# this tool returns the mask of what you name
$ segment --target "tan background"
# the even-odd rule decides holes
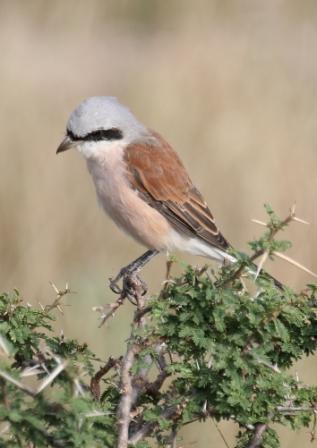
[[[60,324],[67,336],[87,341],[102,357],[112,349],[117,353],[122,349],[131,309],[123,310],[107,328],[97,329],[97,315],[90,311],[93,305],[114,300],[105,286],[106,279],[126,263],[140,254],[142,249],[119,232],[97,207],[92,184],[80,155],[72,152],[56,157],[55,150],[62,137],[69,113],[84,98],[91,95],[113,95],[129,106],[144,123],[162,133],[180,153],[194,180],[205,196],[227,238],[238,248],[247,249],[246,242],[260,233],[260,229],[249,220],[253,217],[264,218],[263,203],[268,201],[283,216],[295,200],[299,215],[311,222],[310,228],[295,224],[286,234],[295,242],[291,254],[317,271],[316,243],[317,137],[317,3],[313,1],[252,0],[160,1],[145,0],[107,1],[76,0],[46,1],[0,0],[0,236],[1,290],[18,288],[31,303],[51,301],[54,295],[48,283],[51,279],[61,288],[68,280],[77,294],[67,301],[73,306],[68,309]],[[183,447],[225,446],[212,425],[188,427],[184,433]],[[289,285],[299,288],[312,279],[290,266],[279,262],[268,268]],[[159,257],[143,272],[155,293],[164,275],[164,257]],[[307,429],[295,434],[284,430],[282,447],[310,447]],[[316,362],[310,360],[297,366],[300,378],[313,383],[316,375]],[[222,425],[231,447],[234,443],[235,428]],[[199,262],[183,256],[186,261]]]

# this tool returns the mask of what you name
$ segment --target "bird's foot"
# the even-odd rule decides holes
[[[136,294],[141,294],[142,296],[146,294],[148,289],[146,283],[134,272],[126,268],[122,268],[118,274],[114,279],[110,278],[109,283],[110,288],[115,294],[119,294],[125,297],[131,298],[135,298]],[[121,289],[118,283],[122,278],[122,287]]]
[[[139,297],[141,297],[145,295],[147,291],[147,286],[145,282],[135,273],[134,273],[126,275],[123,279],[123,283],[122,294],[126,297],[127,297],[130,302],[135,305],[138,305],[139,301]]]

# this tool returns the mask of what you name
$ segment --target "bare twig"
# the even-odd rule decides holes
[[[97,311],[101,312],[101,323],[99,324],[99,328],[104,325],[107,320],[111,317],[113,317],[118,308],[123,305],[124,302],[126,297],[122,294],[121,294],[116,301],[110,304],[103,306],[97,306],[93,307],[93,311]],[[108,309],[108,311],[105,310]]]
[[[145,387],[146,393],[154,397],[158,395],[159,392],[162,387],[164,382],[170,375],[170,374],[165,371],[161,371],[155,380],[156,381],[150,382],[152,383],[147,383]]]
[[[121,377],[121,397],[118,410],[118,424],[119,428],[118,435],[118,448],[128,448],[129,430],[129,426],[131,418],[130,414],[132,405],[133,395],[132,377],[130,371],[133,365],[136,349],[134,342],[130,342],[128,345],[128,348],[122,362]]]
[[[168,256],[166,263],[166,268],[165,279],[162,283],[162,287],[160,295],[162,296],[167,290],[170,284],[173,283],[174,280],[172,279],[171,274],[172,267],[176,260],[175,257],[171,256]]]
[[[109,370],[118,365],[122,359],[122,356],[118,359],[113,359],[115,358],[110,357],[105,365],[101,367],[91,379],[90,385],[90,389],[92,393],[96,400],[100,400],[100,380],[101,380],[103,376],[107,374]]]
[[[311,442],[315,441],[316,437],[317,420],[317,407],[315,406],[313,411],[314,413],[312,429],[310,433],[311,437]]]
[[[165,280],[168,281],[170,280],[171,274],[171,270],[173,265],[175,261],[174,257],[169,257],[167,260],[166,265],[166,269]]]
[[[133,434],[131,436],[129,440],[129,445],[135,446],[137,443],[145,437],[148,436],[159,423],[158,421],[154,421],[150,422],[147,422],[142,425],[142,427]],[[181,405],[178,405],[170,407],[164,410],[161,414],[161,418],[164,418],[168,420],[172,420],[176,423],[181,417],[183,411],[187,405],[187,402],[185,402]]]
[[[61,301],[66,294],[74,293],[69,287],[68,283],[66,283],[65,289],[59,290],[53,282],[49,282],[56,294],[56,299],[50,304],[45,306],[41,306],[42,308],[45,312],[49,312],[56,308],[57,309],[63,314],[63,311],[61,305]]]
[[[136,300],[137,308],[134,314],[134,318],[131,327],[131,332],[126,353],[121,363],[120,380],[121,397],[119,402],[118,411],[118,439],[117,448],[127,448],[129,439],[129,427],[131,419],[131,412],[132,406],[135,401],[139,391],[137,384],[134,384],[134,379],[131,373],[131,369],[133,365],[136,353],[141,349],[136,342],[134,336],[135,329],[144,325],[144,315],[140,316],[140,312],[145,307],[146,299],[143,294],[144,290],[144,286],[137,276],[132,275],[126,279],[126,288],[128,288],[128,294]]]
[[[141,309],[137,309],[136,313],[135,314],[135,319],[136,321],[140,321],[145,314],[149,313],[152,309],[152,307],[151,306],[147,306]]]

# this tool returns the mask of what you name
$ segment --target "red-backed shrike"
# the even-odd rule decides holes
[[[160,252],[171,252],[176,249],[216,260],[220,262],[227,260],[231,262],[236,260],[227,252],[229,245],[216,225],[214,218],[201,194],[192,182],[179,157],[170,145],[156,132],[149,129],[139,122],[129,110],[112,97],[91,97],[82,102],[72,113],[67,124],[66,136],[58,148],[57,153],[75,147],[86,158],[88,169],[94,182],[98,199],[102,207],[120,228],[149,249],[145,254],[121,270],[115,281],[128,274],[139,270],[154,256]]]

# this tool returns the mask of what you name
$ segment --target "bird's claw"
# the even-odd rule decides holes
[[[123,290],[123,288],[121,289],[118,284],[118,283],[122,278],[123,280],[123,287],[124,285],[124,279],[129,275],[131,275],[126,268],[122,268],[119,272],[113,280],[113,278],[109,278],[109,285],[111,290],[116,294],[122,294]]]
[[[109,279],[109,286],[112,291],[116,294],[121,294],[122,292],[122,290],[119,286],[117,282],[118,282],[118,280],[110,278]]]
[[[126,297],[135,299],[137,292],[143,296],[147,293],[148,288],[146,283],[135,273],[123,269],[119,273],[114,279],[110,278],[109,281],[109,286],[112,291],[116,294],[120,294]],[[117,284],[122,278],[122,288]]]

